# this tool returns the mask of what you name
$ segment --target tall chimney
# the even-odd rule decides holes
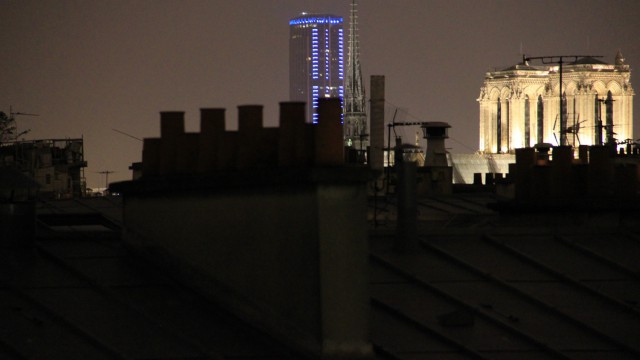
[[[162,139],[158,138],[143,138],[142,165],[142,171],[143,177],[157,176],[160,172],[161,164],[161,157]]]
[[[516,159],[515,170],[515,196],[517,201],[528,201],[531,199],[532,189],[532,180],[533,169],[536,163],[536,153],[534,148],[518,148],[515,152]]]
[[[185,133],[184,112],[182,111],[164,111],[160,113],[161,119],[161,138],[166,139],[174,139],[181,135]]]
[[[323,98],[319,99],[318,114],[318,123],[315,128],[315,161],[316,165],[340,165],[344,163],[344,152],[342,131],[340,98]]]
[[[196,173],[197,169],[199,154],[199,147],[198,147],[200,135],[199,133],[185,133],[177,138],[175,157],[176,155],[175,173],[180,174],[192,174]]]
[[[256,166],[260,155],[259,153],[261,146],[262,117],[263,105],[243,105],[238,107],[238,134],[237,165],[238,169],[248,169]]]
[[[215,169],[218,163],[218,153],[219,143],[225,131],[225,108],[200,108],[201,118],[200,129],[198,166],[197,167],[198,173],[204,173],[209,172]]]
[[[448,128],[450,128],[450,124],[443,122],[426,122],[428,123],[423,123],[422,128],[424,135],[424,137],[427,141],[427,145],[425,157],[425,166],[448,166],[448,163],[446,155],[445,141],[448,137]]]
[[[564,198],[564,199],[572,197],[575,188],[572,179],[573,148],[570,146],[557,146],[552,149],[551,173],[552,179],[552,195],[556,198]]]
[[[604,145],[602,146],[591,146],[589,150],[589,165],[588,174],[589,180],[588,189],[590,197],[596,197],[603,198],[610,197],[613,193],[614,165],[615,149],[610,146]]]
[[[382,75],[372,75],[370,79],[371,96],[370,105],[370,145],[369,164],[372,169],[382,171],[384,166],[384,118],[385,86],[385,77]]]
[[[301,159],[305,157],[308,159],[310,155],[306,148],[305,133],[305,102],[280,102],[280,122],[278,138],[278,167],[284,167],[299,166],[306,163]]]
[[[398,172],[397,201],[397,214],[396,235],[394,245],[395,250],[399,252],[409,252],[416,251],[418,246],[417,225],[417,166],[416,162],[410,161],[404,161],[396,165]]]
[[[185,125],[184,124],[184,112],[180,111],[164,111],[160,113],[161,119],[161,138],[160,175],[174,174],[176,169],[178,138],[184,134]]]
[[[237,165],[238,149],[238,131],[224,131],[221,137],[217,147],[217,153],[216,170],[226,170],[235,169]]]

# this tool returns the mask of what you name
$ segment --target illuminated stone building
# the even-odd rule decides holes
[[[344,48],[343,17],[325,14],[303,14],[290,20],[290,55],[289,62],[290,100],[307,102],[307,119],[317,123],[317,116],[318,98],[331,97],[344,98]]]
[[[531,147],[540,143],[577,146],[611,143],[621,143],[633,137],[633,89],[630,82],[631,71],[619,50],[612,65],[592,57],[580,57],[562,65],[563,118],[560,117],[559,74],[559,65],[555,63],[534,66],[525,61],[505,69],[487,72],[478,100],[480,108],[479,151],[486,154],[511,153],[517,148]]]

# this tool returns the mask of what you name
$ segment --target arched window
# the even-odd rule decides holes
[[[506,144],[507,152],[508,152],[511,146],[510,141],[511,136],[510,121],[510,103],[508,99],[505,103],[505,122],[506,130],[505,128],[506,136]]]
[[[524,147],[530,147],[530,103],[528,95],[525,95],[524,106]]]
[[[572,144],[575,148],[576,144],[576,139],[578,142],[578,146],[579,144],[579,128],[580,128],[578,123],[579,121],[579,114],[577,114],[577,103],[576,105],[577,100],[575,94],[572,98],[572,115],[573,139],[573,143]]]
[[[605,99],[606,117],[606,128],[607,144],[612,144],[614,141],[613,134],[614,136],[613,125],[613,102],[612,95],[611,91],[608,91],[606,101]]]
[[[560,137],[560,144],[557,145],[567,145],[567,132],[566,134],[567,126],[567,121],[568,117],[567,110],[567,99],[566,94],[567,93],[563,92],[561,101],[562,103],[562,114],[559,126],[558,132]]]
[[[501,115],[501,100],[499,97],[497,100],[496,131],[496,153],[500,153],[501,151],[501,138],[502,134],[501,123],[502,116]]]
[[[544,107],[541,94],[538,96],[537,105],[537,143],[539,144],[543,143],[544,139],[543,136],[544,126],[543,122],[544,116]]]
[[[597,145],[602,145],[602,128],[603,130],[602,124],[601,113],[600,100],[596,94],[595,98],[594,107],[594,124],[595,128],[594,137],[594,144]]]

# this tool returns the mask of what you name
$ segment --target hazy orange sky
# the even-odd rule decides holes
[[[116,129],[140,138],[159,136],[159,110],[186,110],[187,131],[199,131],[199,109],[203,107],[227,107],[228,129],[236,127],[236,105],[264,104],[266,124],[277,125],[278,102],[288,100],[288,20],[303,11],[329,13],[348,18],[349,0],[310,1],[304,0],[118,1],[114,0],[50,1],[0,0],[0,64],[2,84],[0,88],[0,110],[8,114],[10,104],[14,111],[41,114],[37,117],[18,117],[19,129],[31,128],[26,139],[84,137],[86,158],[89,166],[85,171],[89,187],[104,186],[104,177],[99,171],[111,170],[110,181],[130,179],[128,165],[141,159],[142,143],[112,130]],[[513,65],[521,60],[521,50],[528,55],[604,55],[603,61],[612,62],[619,48],[634,71],[640,66],[640,0],[598,1],[579,0],[563,1],[359,0],[359,14],[362,70],[368,92],[369,75],[386,75],[387,115],[391,117],[395,106],[406,110],[405,121],[446,121],[452,125],[447,146],[457,153],[476,151],[478,146],[478,96],[485,72],[491,68]],[[634,102],[636,114],[640,114],[640,101],[637,95]],[[636,74],[632,72],[632,84],[637,91]],[[636,122],[635,138],[640,138]]]

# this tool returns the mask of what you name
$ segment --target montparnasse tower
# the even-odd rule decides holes
[[[344,98],[343,27],[343,18],[335,15],[303,13],[289,21],[290,29],[289,61],[290,71],[290,100],[307,102],[307,121],[317,123],[318,117],[317,110],[319,98]]]
[[[345,146],[356,150],[359,155],[358,158],[363,161],[368,145],[368,140],[366,106],[365,92],[363,83],[359,57],[358,22],[357,21],[357,5],[356,0],[352,0],[350,12],[350,20],[348,44],[348,56],[346,69],[344,99],[344,136]]]

